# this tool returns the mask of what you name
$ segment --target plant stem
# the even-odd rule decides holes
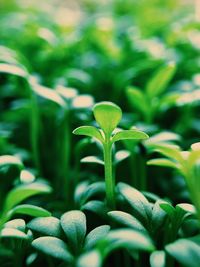
[[[109,138],[107,137],[105,142],[103,146],[104,152],[104,164],[105,164],[104,168],[105,174],[106,192],[107,205],[108,205],[110,209],[115,209],[115,180],[113,175],[112,164],[112,145],[110,142]]]
[[[41,176],[42,173],[40,164],[39,147],[39,126],[40,122],[39,117],[39,109],[38,109],[36,96],[34,92],[31,92],[31,88],[30,90],[31,108],[31,128],[30,135],[33,157],[35,165]]]

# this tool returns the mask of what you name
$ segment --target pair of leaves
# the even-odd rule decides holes
[[[0,222],[0,226],[2,227],[4,223],[8,220],[15,214],[23,214],[36,217],[41,216],[50,216],[50,212],[40,207],[28,204],[18,205],[18,204],[22,202],[28,198],[39,194],[46,194],[51,192],[52,191],[51,187],[46,184],[39,183],[35,182],[36,183],[27,184],[18,186],[10,191],[7,196],[4,203],[2,214]]]
[[[80,253],[85,250],[86,251],[92,248],[96,245],[99,240],[106,236],[110,229],[109,225],[103,225],[96,228],[90,232],[86,235],[87,228],[86,225],[86,218],[83,212],[76,210],[75,210],[64,213],[59,221],[57,218],[52,217],[41,219],[42,218],[37,218],[31,221],[28,225],[29,228],[42,234],[49,235],[42,237],[38,238],[33,241],[32,245],[38,250],[53,257],[69,262],[73,262],[73,256]],[[67,238],[67,244],[61,238],[61,234],[63,230]]]
[[[146,120],[149,120],[155,114],[155,110],[158,108],[159,104],[155,99],[159,96],[164,92],[173,76],[175,72],[176,68],[174,63],[169,63],[164,66],[161,67],[150,80],[147,84],[144,92],[143,93],[141,89],[134,86],[131,86],[127,88],[127,96],[132,106],[138,110],[139,110]]]
[[[99,241],[96,247],[92,250],[83,254],[79,259],[78,262],[78,267],[101,267],[103,264],[103,262],[108,255],[114,251],[118,249],[125,249],[131,252],[146,251],[150,252],[154,250],[155,249],[153,244],[151,240],[148,235],[142,232],[132,229],[124,228],[120,228],[122,229],[113,230],[108,233],[103,239]]]
[[[102,130],[97,129],[96,127],[90,126],[83,126],[79,127],[73,131],[74,134],[79,135],[84,135],[95,138],[103,144],[106,140],[110,142],[111,144],[117,141],[127,139],[144,139],[148,138],[148,135],[136,129],[128,130],[123,130],[119,131],[112,137],[111,138],[112,133],[116,128],[121,119],[122,115],[122,111],[121,110],[118,106],[111,102],[101,102],[97,104],[96,104],[93,109],[94,116],[97,122],[101,128]]]

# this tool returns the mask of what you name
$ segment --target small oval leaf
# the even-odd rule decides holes
[[[96,104],[93,109],[93,111],[95,119],[106,135],[110,135],[116,127],[120,121],[122,116],[122,112],[119,106],[111,102],[108,102],[104,101],[106,102],[101,102]]]
[[[67,245],[62,240],[55,237],[41,237],[36,239],[32,242],[32,246],[43,253],[56,258],[67,262],[71,262],[73,258],[68,249]]]
[[[96,127],[92,126],[81,126],[77,128],[73,131],[73,134],[78,135],[84,135],[95,138],[101,142],[102,144],[103,140],[103,137],[101,133]]]
[[[86,232],[86,217],[84,213],[78,210],[71,210],[73,211],[66,212],[61,218],[61,225],[68,239],[70,245],[74,251],[75,252],[79,251],[80,248],[82,248]]]

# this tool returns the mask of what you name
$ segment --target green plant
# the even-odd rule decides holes
[[[125,130],[118,130],[113,135],[113,132],[116,128],[122,117],[122,112],[120,108],[116,105],[110,102],[102,102],[95,105],[93,109],[94,116],[96,121],[101,128],[100,130],[93,126],[82,126],[74,130],[73,133],[77,135],[86,135],[92,137],[96,139],[101,143],[103,148],[104,162],[105,177],[106,189],[106,197],[108,206],[112,209],[116,208],[115,207],[115,179],[113,174],[112,165],[112,147],[115,142],[126,139],[140,139],[140,140],[148,138],[148,135],[141,131],[137,129]]]
[[[162,144],[156,146],[156,151],[167,157],[168,158],[163,158],[153,159],[148,161],[148,165],[152,165],[168,167],[172,168],[178,171],[185,179],[188,189],[189,190],[191,199],[196,208],[197,212],[198,219],[200,220],[200,210],[199,191],[200,185],[199,181],[199,177],[200,173],[199,173],[200,151],[200,143],[193,143],[190,151],[182,151],[180,147],[171,145],[160,145]]]

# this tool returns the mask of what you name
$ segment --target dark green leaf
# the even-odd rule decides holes
[[[86,233],[86,218],[85,214],[81,211],[77,210],[71,210],[73,211],[66,212],[61,218],[61,225],[66,235],[69,242],[69,245],[73,248],[75,252],[79,251],[79,250],[83,245],[84,240]]]
[[[72,256],[69,251],[67,246],[62,240],[55,237],[50,237],[46,236],[48,237],[41,237],[36,239],[32,242],[32,246],[43,253],[56,258],[59,259],[63,260],[67,262],[72,262],[73,257]]]
[[[108,225],[102,225],[89,232],[90,233],[86,236],[85,241],[84,249],[85,248],[87,250],[92,248],[96,245],[98,241],[105,237],[108,233],[110,229],[110,226]]]
[[[61,230],[60,220],[55,217],[43,217],[41,218],[35,218],[28,223],[27,227],[33,231],[39,232],[40,234],[48,236],[60,237],[62,229]]]

